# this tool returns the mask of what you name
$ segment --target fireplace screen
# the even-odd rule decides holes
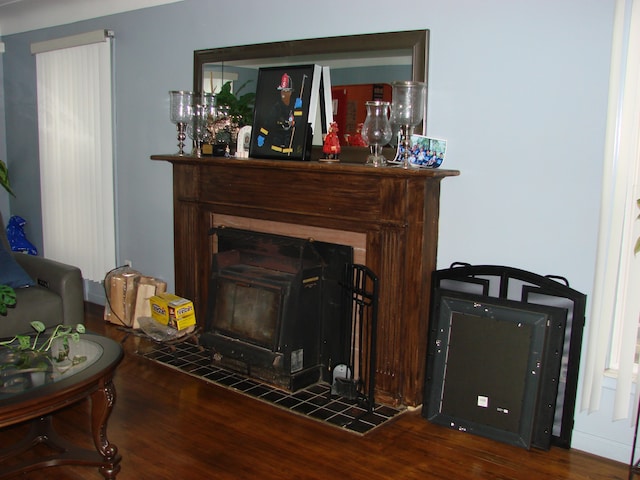
[[[511,311],[544,311],[552,320],[548,326],[545,341],[545,356],[542,360],[542,369],[540,378],[539,407],[535,409],[535,419],[530,446],[547,449],[552,445],[570,448],[577,389],[582,336],[585,320],[586,295],[572,289],[565,278],[556,276],[543,276],[511,267],[488,265],[472,265],[457,263],[448,268],[434,272],[429,346],[423,415],[437,412],[439,399],[437,392],[438,384],[435,379],[437,358],[448,351],[449,338],[442,337],[443,331],[437,327],[438,322],[448,320],[438,299],[455,296],[459,306],[464,306],[464,301],[473,306],[486,304],[507,313],[504,302],[511,302]],[[482,345],[492,356],[511,350],[514,341],[501,339],[496,335],[478,331],[475,336],[482,339]],[[488,362],[478,354],[475,359],[468,360],[466,364],[477,368],[488,368]],[[475,350],[468,348],[462,353],[472,354]],[[507,356],[512,359],[517,352],[511,352]],[[487,346],[490,341],[494,342],[493,346]]]

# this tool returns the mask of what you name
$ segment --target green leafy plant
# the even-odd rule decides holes
[[[640,236],[636,241],[634,248],[634,254],[636,254],[637,255],[640,251]],[[638,199],[636,200],[637,206],[639,209],[640,207],[640,199]],[[636,220],[640,220],[640,213],[637,218],[636,216]]]
[[[15,195],[11,188],[8,175],[8,168],[4,162],[4,161],[0,160],[0,185],[10,194],[15,197]]]
[[[16,295],[15,290],[11,287],[7,285],[0,285],[0,315],[7,316],[7,307],[14,307],[16,303]]]
[[[73,326],[57,325],[49,337],[41,340],[40,336],[46,331],[46,327],[41,321],[34,321],[29,323],[36,332],[36,336],[24,335],[17,335],[8,340],[0,342],[0,346],[6,346],[15,349],[25,351],[29,350],[35,352],[42,353],[47,352],[51,349],[52,345],[55,340],[61,340],[62,344],[59,355],[55,360],[60,361],[64,360],[69,351],[69,340],[76,342],[80,340],[80,335],[86,331],[84,325],[80,324]]]
[[[222,87],[220,92],[216,93],[216,106],[227,106],[229,109],[229,115],[238,119],[239,126],[250,124],[253,120],[253,113],[255,101],[255,92],[250,92],[240,95],[240,93],[247,85],[252,80],[248,80],[241,85],[237,90],[235,94],[231,92],[232,82],[226,82]]]

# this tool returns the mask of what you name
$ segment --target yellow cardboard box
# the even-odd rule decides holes
[[[158,322],[164,325],[168,325],[180,330],[196,324],[195,311],[191,301],[170,293],[162,293],[153,296],[149,299],[152,317]]]

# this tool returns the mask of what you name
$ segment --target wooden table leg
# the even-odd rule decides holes
[[[91,395],[91,419],[93,440],[96,448],[103,458],[104,464],[100,466],[99,470],[105,479],[115,479],[117,474],[120,470],[120,465],[121,457],[118,453],[118,449],[114,444],[110,443],[107,437],[107,422],[115,404],[116,396],[115,388],[111,376],[102,381],[99,389]]]

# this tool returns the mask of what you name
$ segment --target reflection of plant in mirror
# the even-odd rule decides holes
[[[216,101],[216,106],[229,106],[229,114],[233,117],[237,117],[239,126],[243,126],[252,123],[253,119],[253,112],[255,100],[255,92],[250,92],[240,95],[241,92],[251,80],[248,80],[239,87],[234,95],[231,90],[232,82],[226,82],[218,93],[215,93]]]

